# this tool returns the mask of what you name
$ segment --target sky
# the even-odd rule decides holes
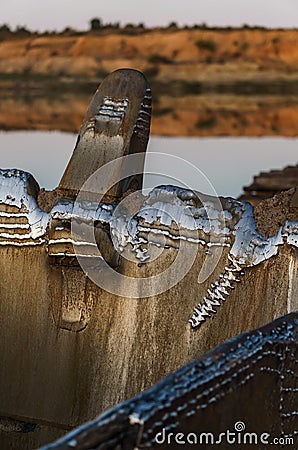
[[[119,22],[123,25],[130,23],[143,23],[147,26],[165,26],[174,21],[180,26],[197,24],[205,22],[209,25],[226,26],[240,26],[244,24],[265,26],[274,28],[279,27],[289,28],[298,26],[298,0],[153,0],[147,1],[133,0],[7,0],[1,0],[0,15],[0,24],[7,24],[14,29],[17,26],[25,26],[33,31],[39,31],[52,30],[61,31],[67,27],[71,27],[77,30],[88,30],[90,18],[98,17],[102,19],[103,23]]]

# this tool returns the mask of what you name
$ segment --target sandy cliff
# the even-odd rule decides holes
[[[152,30],[142,34],[133,36],[117,32],[100,35],[91,34],[68,36],[31,36],[21,39],[3,40],[0,44],[0,73],[21,73],[28,72],[41,74],[98,76],[99,71],[110,71],[121,66],[128,66],[147,71],[157,66],[157,79],[184,79],[188,81],[203,81],[239,79],[248,79],[253,76],[262,79],[271,73],[271,77],[296,77],[298,69],[298,30],[263,30],[254,29],[232,30],[207,30],[186,30],[168,31]]]
[[[153,96],[153,112],[152,133],[162,135],[206,136],[237,135],[257,136],[266,135],[297,136],[298,110],[298,30],[223,29],[219,30],[204,29],[182,30],[148,30],[135,35],[130,35],[121,30],[69,35],[32,35],[22,38],[11,38],[0,41],[0,128],[5,129],[55,129],[77,132],[92,94],[106,73],[121,67],[131,67],[144,71],[152,86]]]

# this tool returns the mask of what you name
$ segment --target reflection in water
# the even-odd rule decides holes
[[[297,153],[298,139],[280,138],[223,138],[174,138],[153,136],[150,140],[149,151],[156,152],[163,152],[178,156],[190,162],[200,169],[207,177],[219,195],[238,197],[241,193],[243,186],[251,183],[252,177],[262,171],[267,171],[274,168],[280,168],[298,163]],[[41,187],[52,189],[57,186],[68,162],[76,141],[76,135],[71,133],[57,132],[43,132],[39,131],[29,132],[22,131],[18,132],[0,132],[0,168],[18,168],[29,171],[35,176]],[[179,185],[179,181],[154,175],[146,175],[145,180],[145,187],[166,183]],[[156,167],[154,160],[154,155],[149,155],[146,164],[146,169],[150,172],[163,171],[175,173],[175,167]],[[208,193],[212,193],[205,190],[206,184],[202,185],[202,180],[189,179],[189,185],[194,189]]]
[[[180,97],[168,95],[155,95],[153,90],[153,103],[152,134],[156,135],[177,136],[282,136],[293,137],[298,136],[298,107],[297,96],[265,95],[248,95],[216,94],[189,95]],[[92,91],[90,95],[74,94],[62,94],[56,97],[31,96],[27,97],[16,95],[12,97],[1,97],[0,122],[0,128],[7,130],[54,130],[75,132],[79,130],[82,120],[92,96]]]

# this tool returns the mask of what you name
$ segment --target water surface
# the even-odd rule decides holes
[[[152,136],[149,145],[149,150],[153,152],[164,152],[185,159],[202,171],[210,181],[218,195],[231,196],[236,197],[240,195],[243,187],[251,183],[254,176],[263,171],[282,168],[288,165],[296,165],[298,161],[298,138],[269,137],[257,138],[242,137],[202,138],[198,137],[186,138],[162,137]],[[32,173],[41,186],[47,189],[52,189],[57,186],[73,150],[77,136],[71,133],[61,132],[33,131],[14,131],[12,132],[0,132],[0,168],[17,168],[26,170]],[[172,160],[162,166],[154,155],[148,155],[146,166],[150,172],[165,173],[169,175],[177,173],[177,169],[189,183],[191,188],[208,193],[212,192],[200,176],[193,176],[193,171],[189,171],[185,165],[178,161]],[[184,185],[178,181],[155,175],[146,175],[144,187],[151,187],[162,183]]]

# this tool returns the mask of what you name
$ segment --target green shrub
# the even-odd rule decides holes
[[[203,119],[199,119],[197,123],[196,122],[196,127],[199,129],[208,129],[213,127],[216,125],[216,121],[217,122],[215,117],[210,117]]]
[[[216,44],[211,40],[199,40],[196,42],[196,46],[201,50],[206,50],[211,52],[215,52],[217,48]]]
[[[247,42],[243,42],[241,46],[241,50],[244,51],[245,51],[249,48],[249,44]]]
[[[172,62],[172,60],[165,56],[158,54],[154,54],[149,57],[148,61],[153,64],[171,64]]]

